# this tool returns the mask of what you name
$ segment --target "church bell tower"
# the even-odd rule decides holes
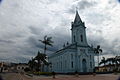
[[[77,45],[84,46],[88,46],[87,40],[86,37],[86,28],[84,22],[82,22],[82,21],[77,10],[76,9],[76,13],[75,17],[74,22],[71,23],[71,25],[72,29],[71,27],[72,35],[72,44],[77,43]]]

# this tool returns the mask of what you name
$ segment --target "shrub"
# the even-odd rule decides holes
[[[30,68],[25,68],[24,71],[26,72],[30,71]]]

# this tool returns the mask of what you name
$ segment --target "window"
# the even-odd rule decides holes
[[[75,43],[75,36],[74,34],[73,40]]]
[[[92,62],[90,62],[90,66],[92,69]]]
[[[20,67],[17,68],[20,69]]]
[[[61,63],[61,71],[62,69],[62,61]]]
[[[71,54],[71,59],[73,59],[73,54]]]
[[[24,69],[24,67],[21,68]]]
[[[58,61],[57,63],[57,70],[58,68]]]
[[[91,54],[90,56],[90,61],[91,59]]]
[[[65,59],[65,68],[67,68],[67,61]]]
[[[81,34],[80,38],[81,36],[81,42],[83,42],[83,36]]]
[[[73,68],[73,60],[71,63],[71,68]]]

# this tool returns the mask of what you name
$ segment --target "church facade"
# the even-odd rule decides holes
[[[86,28],[84,22],[83,23],[78,13],[78,11],[76,11],[75,19],[74,20],[71,24],[71,37],[72,43],[65,46],[64,47],[64,48],[58,51],[57,51],[49,56],[48,60],[51,64],[51,71],[57,72],[59,73],[63,73],[76,72],[74,71],[81,72],[93,72],[94,66],[95,68],[94,55],[95,55],[92,47],[89,46],[87,42],[86,35]]]

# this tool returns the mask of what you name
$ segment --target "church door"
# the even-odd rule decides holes
[[[86,60],[84,58],[82,61],[82,66],[83,72],[87,72]]]

